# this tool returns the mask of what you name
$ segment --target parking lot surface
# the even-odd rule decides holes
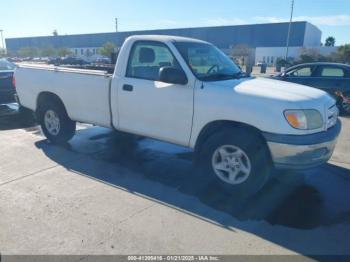
[[[334,156],[329,163],[318,168],[301,172],[276,172],[262,192],[250,200],[240,201],[225,194],[214,186],[204,186],[193,177],[192,154],[187,149],[161,142],[117,133],[107,129],[79,124],[79,131],[70,143],[62,147],[52,145],[42,136],[39,127],[24,127],[13,117],[0,120],[0,250],[2,254],[291,254],[315,255],[320,254],[350,254],[350,119],[342,118],[343,128]]]

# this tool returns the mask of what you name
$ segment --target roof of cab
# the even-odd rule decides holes
[[[183,37],[167,35],[135,35],[127,38],[127,40],[132,40],[137,41],[135,40],[152,41],[171,42],[189,42],[204,43],[208,44],[208,42],[192,38]]]

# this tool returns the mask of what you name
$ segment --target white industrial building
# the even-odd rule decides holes
[[[97,50],[107,42],[112,42],[119,48],[126,38],[132,35],[159,34],[182,36],[195,38],[210,42],[226,52],[229,56],[232,52],[232,49],[238,46],[245,46],[250,49],[249,63],[253,63],[264,62],[270,65],[275,64],[278,58],[285,58],[286,54],[286,46],[290,23],[270,23],[268,24],[240,25],[193,28],[165,29],[155,30],[103,33],[75,35],[49,36],[18,38],[6,39],[6,44],[8,49],[15,53],[22,48],[27,47],[52,47],[59,48],[63,47],[71,50],[73,54],[79,57],[91,57],[97,55]],[[317,50],[321,54],[327,55],[335,51],[336,47],[321,47],[321,40],[322,34],[321,30],[311,23],[305,21],[303,22],[292,22],[290,30],[289,53],[288,57],[295,59],[299,57],[303,49],[312,49]]]
[[[285,58],[286,54],[286,48],[285,46],[283,47],[257,47],[255,50],[255,64],[261,63],[265,63],[269,65],[274,65],[276,62],[278,58]],[[319,46],[309,46],[289,47],[288,53],[288,57],[294,59],[298,59],[305,49],[310,49],[322,55],[329,55],[337,50],[337,47],[331,47],[323,46],[317,45]]]

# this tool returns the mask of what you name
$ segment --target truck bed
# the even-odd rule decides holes
[[[63,102],[70,118],[76,121],[85,122],[108,127],[110,126],[110,107],[109,103],[110,99],[109,95],[111,79],[111,75],[103,71],[69,68],[49,65],[37,64],[21,63],[16,71],[17,91],[21,99],[20,103],[24,106],[33,110],[36,110],[38,95],[43,92],[49,92],[57,95]]]
[[[112,76],[112,74],[110,74],[106,71],[102,70],[91,69],[71,68],[73,67],[58,66],[42,64],[28,63],[18,63],[17,65],[21,68],[41,69],[44,70],[60,72],[74,73],[81,74],[95,75],[102,76]]]

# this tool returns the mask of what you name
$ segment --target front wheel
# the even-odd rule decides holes
[[[266,182],[272,170],[272,161],[266,143],[254,132],[240,128],[230,128],[219,132],[209,137],[202,147],[200,154],[199,170],[198,174],[202,180],[206,180],[209,186],[215,184],[219,185],[225,191],[240,198],[247,198],[257,193],[263,186]]]
[[[344,93],[343,96],[345,97],[341,98],[341,99],[338,104],[339,108],[341,114],[350,116],[350,93]]]
[[[63,144],[67,142],[74,136],[76,128],[76,123],[69,118],[63,105],[58,102],[53,100],[45,103],[40,107],[39,114],[39,119],[42,130],[46,137],[52,142],[56,144]]]

